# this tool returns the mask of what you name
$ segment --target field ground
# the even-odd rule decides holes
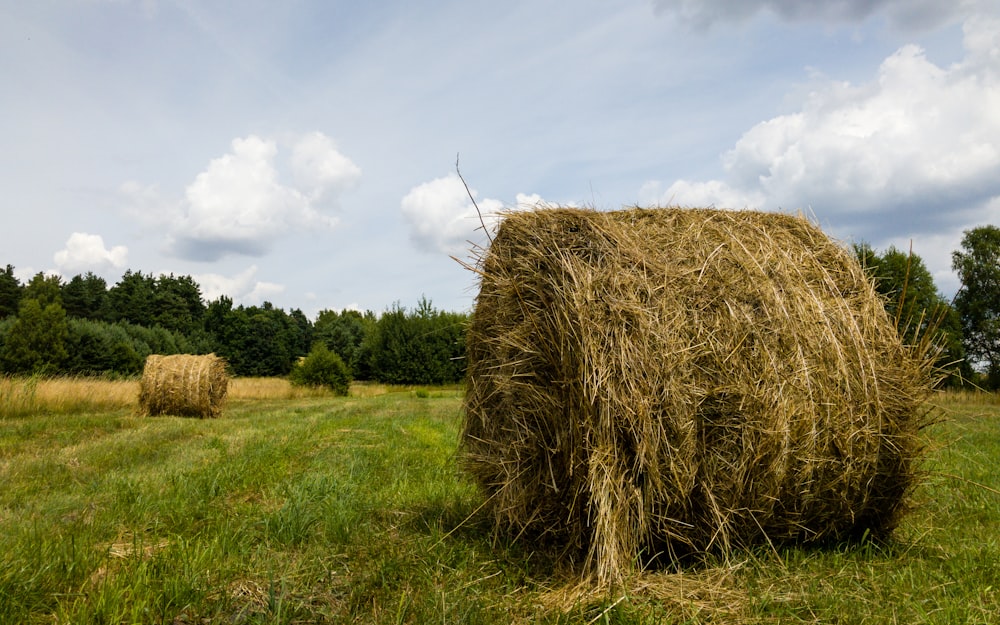
[[[917,493],[918,509],[908,516],[891,543],[755,552],[695,570],[638,575],[626,589],[603,595],[574,588],[572,572],[526,545],[493,538],[478,510],[482,498],[454,465],[461,414],[461,390],[359,386],[346,398],[293,390],[280,380],[235,380],[223,419],[207,420],[136,416],[134,382],[30,381],[0,378],[0,623],[162,623],[166,624],[249,623],[1000,623],[1000,404],[994,396],[940,396],[947,419],[929,429],[928,477]]]

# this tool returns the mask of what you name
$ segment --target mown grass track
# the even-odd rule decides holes
[[[52,410],[37,402],[31,413],[0,418],[0,623],[894,623],[1000,623],[1000,405],[972,396],[942,396],[947,419],[929,430],[928,478],[917,493],[919,508],[907,518],[891,544],[842,545],[819,550],[767,549],[686,571],[650,573],[609,594],[583,591],[573,585],[572,572],[545,552],[493,537],[478,510],[482,498],[457,469],[454,456],[460,427],[461,393],[454,389],[360,388],[352,398],[261,392],[231,399],[222,419],[140,418],[129,405],[94,410],[84,403]]]

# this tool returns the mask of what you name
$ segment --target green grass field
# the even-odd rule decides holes
[[[603,596],[574,586],[572,571],[528,545],[494,538],[477,510],[482,498],[457,469],[454,458],[461,416],[461,393],[453,389],[393,389],[361,387],[349,398],[278,391],[235,393],[221,420],[136,417],[128,391],[114,404],[80,400],[49,405],[10,381],[0,380],[0,623],[162,623],[170,625],[220,623],[1000,623],[1000,404],[975,396],[940,397],[948,419],[929,430],[928,478],[917,493],[918,505],[889,544],[863,544],[820,549],[761,550],[694,570],[637,575],[630,587]]]

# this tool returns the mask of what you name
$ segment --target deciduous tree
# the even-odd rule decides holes
[[[933,277],[920,256],[911,252],[904,252],[892,246],[880,255],[867,244],[855,245],[855,252],[859,260],[873,278],[876,290],[885,298],[886,310],[895,323],[901,337],[907,344],[915,345],[926,339],[932,339],[941,351],[936,363],[945,374],[950,385],[957,385],[968,379],[973,371],[966,360],[962,339],[962,331],[957,312],[937,290]]]
[[[965,232],[961,244],[961,250],[953,251],[952,266],[959,276],[961,286],[955,298],[955,306],[958,311],[963,329],[965,346],[970,357],[983,366],[987,373],[987,383],[990,388],[1000,389],[1000,228],[990,225],[974,228]]]
[[[65,312],[60,304],[54,302],[43,306],[37,298],[26,298],[21,301],[16,319],[8,330],[4,343],[2,358],[5,371],[20,373],[56,373],[67,357],[66,341],[68,332]]]
[[[339,356],[349,368],[354,376],[359,379],[366,379],[367,367],[363,363],[362,348],[366,335],[370,332],[376,321],[375,314],[370,312],[363,314],[354,310],[345,310],[341,312],[330,310],[319,311],[314,327],[314,339],[323,342],[328,348]]]

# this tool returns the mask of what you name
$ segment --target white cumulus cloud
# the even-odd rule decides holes
[[[655,180],[645,185],[639,194],[652,203],[795,210],[808,210],[824,223],[837,225],[838,236],[884,245],[915,241],[915,253],[932,257],[928,267],[939,276],[949,273],[947,249],[955,249],[961,236],[954,223],[988,223],[996,219],[994,208],[1000,195],[1000,43],[1000,18],[980,15],[964,22],[964,59],[946,67],[931,62],[919,46],[905,45],[883,61],[873,79],[860,85],[830,80],[810,92],[796,112],[766,120],[747,130],[722,157],[723,178],[709,181],[676,180],[668,185]],[[887,240],[886,232],[894,232],[897,239]]]
[[[764,197],[762,193],[755,191],[745,191],[731,186],[724,181],[712,180],[705,182],[694,182],[683,180],[677,180],[664,190],[658,181],[647,182],[639,191],[640,202],[651,205],[697,207],[738,208],[758,208],[764,203]]]
[[[213,301],[222,296],[230,297],[236,304],[257,305],[283,292],[286,288],[280,284],[257,280],[256,276],[258,269],[257,265],[252,265],[245,270],[233,276],[227,276],[215,273],[200,274],[192,276],[200,286],[205,301]]]
[[[514,210],[529,210],[539,208],[552,208],[560,206],[575,207],[577,203],[573,202],[562,204],[555,204],[543,198],[538,194],[530,194],[518,193],[515,197]]]
[[[361,177],[361,169],[348,158],[339,152],[331,139],[322,133],[314,132],[303,137],[294,145],[291,161],[294,176],[304,188],[308,189],[313,196],[317,198],[327,193],[340,193],[355,189]]]
[[[810,195],[825,198],[860,210],[890,204],[951,200],[964,195],[978,195],[988,188],[997,191],[1000,151],[1000,81],[969,71],[964,65],[944,69],[928,61],[919,47],[906,46],[884,61],[874,82],[859,86],[835,83],[813,94],[802,112],[769,120],[749,130],[723,160],[737,185],[759,189],[779,203],[790,203]]]
[[[89,271],[100,273],[111,268],[119,269],[125,266],[128,256],[128,247],[121,245],[114,246],[110,249],[106,248],[103,238],[99,235],[79,232],[73,232],[66,241],[66,247],[54,254],[54,261],[61,273],[74,274]]]
[[[661,202],[706,203],[729,206],[756,205],[771,208],[821,208],[832,213],[853,214],[875,211],[911,214],[919,212],[926,221],[946,218],[947,212],[975,206],[1000,193],[1000,81],[1000,21],[983,19],[966,24],[966,58],[960,63],[944,68],[930,62],[919,47],[907,44],[882,63],[874,80],[860,85],[831,81],[811,93],[799,111],[764,121],[746,132],[722,158],[726,179],[703,182],[682,180],[674,181],[656,199]],[[646,195],[660,183],[646,184]]]
[[[410,190],[401,202],[401,210],[411,228],[411,236],[418,247],[428,251],[438,251],[455,255],[459,254],[469,247],[469,242],[482,239],[480,216],[461,179],[455,173],[419,185]],[[486,227],[491,229],[496,222],[497,214],[505,207],[501,201],[487,198],[475,199]],[[472,194],[476,198],[477,194],[473,189]]]
[[[488,198],[479,199],[475,190],[467,191],[465,185],[457,174],[451,174],[416,186],[401,200],[401,209],[411,229],[411,237],[417,246],[426,251],[441,252],[456,256],[468,251],[471,245],[482,245],[487,241],[483,230],[484,226],[491,235],[496,229],[503,213],[515,210],[527,210],[556,206],[536,194],[517,193],[513,205],[507,205],[500,200]],[[470,191],[475,203],[469,196]]]
[[[167,249],[176,256],[196,260],[214,260],[229,254],[261,255],[267,252],[276,239],[289,232],[315,227],[332,228],[338,219],[328,212],[338,207],[341,195],[357,186],[361,176],[360,168],[337,150],[332,141],[322,133],[314,132],[300,138],[290,146],[290,155],[283,160],[284,151],[277,141],[253,135],[232,140],[230,152],[212,160],[185,190],[183,199],[176,202],[164,200],[155,186],[146,187],[134,182],[124,184],[122,192],[132,203],[132,213],[144,213],[146,222],[158,220],[167,231]],[[293,180],[290,184],[280,176],[281,166],[286,164]],[[153,217],[149,213],[158,206],[161,210]]]

